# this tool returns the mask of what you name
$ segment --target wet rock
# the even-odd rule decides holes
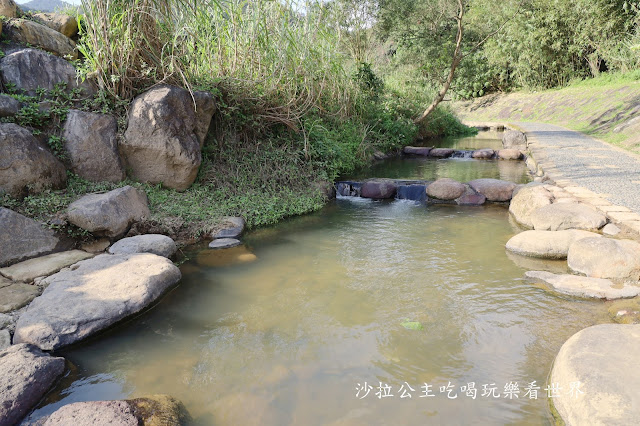
[[[169,258],[177,251],[176,243],[168,236],[157,234],[146,234],[125,238],[118,241],[111,246],[108,251],[112,254],[150,253]]]
[[[225,217],[222,219],[223,223],[223,228],[212,234],[212,239],[227,238],[236,238],[240,236],[243,232],[245,228],[245,220],[241,217]]]
[[[126,401],[131,405],[136,416],[141,424],[145,426],[184,426],[192,424],[192,418],[182,403],[176,399],[168,395],[153,395],[148,397],[132,399]]]
[[[617,240],[606,238],[586,238],[574,242],[569,249],[567,259],[570,270],[592,277],[628,280],[636,281],[640,280],[640,243],[630,240]]]
[[[541,207],[531,213],[531,219],[534,229],[539,230],[549,230],[553,231],[571,229],[597,230],[603,227],[607,222],[606,216],[590,206],[584,204],[570,203],[555,203],[550,205]]]
[[[640,325],[602,324],[584,329],[575,334],[564,343],[555,359],[549,382],[563,385],[562,397],[553,398],[554,407],[566,425],[611,425],[636,424],[640,414],[640,394],[637,390],[640,379],[640,371],[637,367],[637,361],[640,356]],[[571,384],[579,382],[582,393],[572,397],[568,394]]]
[[[431,157],[442,158],[447,158],[453,155],[454,151],[453,149],[447,148],[434,148],[429,152],[429,156]]]
[[[396,193],[396,198],[403,200],[424,201],[426,198],[426,184],[412,184],[410,185],[398,185]]]
[[[609,306],[608,312],[613,321],[623,324],[640,324],[640,298],[636,297],[637,298],[613,301]]]
[[[4,94],[0,94],[0,117],[5,117],[12,116],[16,115],[21,107],[20,102],[8,95]]]
[[[588,298],[606,299],[610,300],[614,299],[635,297],[640,295],[640,286],[629,285],[625,285],[621,287],[614,284],[611,280],[566,274],[560,275],[556,275],[548,272],[538,271],[529,271],[524,275],[529,281],[541,282],[553,287],[554,290],[567,295]]]
[[[98,425],[139,426],[138,420],[134,413],[133,407],[126,401],[91,401],[87,402],[78,402],[62,406],[47,418],[42,426],[52,426],[57,425],[61,426],[72,425],[83,426]]]
[[[352,182],[347,181],[343,182],[336,182],[336,191],[338,195],[344,196],[348,196],[359,197],[360,195],[362,183],[358,182]]]
[[[503,133],[502,142],[504,148],[515,148],[513,147],[522,148],[526,148],[527,140],[525,134],[519,131],[510,130]]]
[[[13,0],[0,0],[0,16],[3,16],[7,18],[13,18],[17,17],[18,8],[16,4]]]
[[[2,225],[2,232],[0,232],[0,266],[7,265],[54,251],[60,242],[52,229],[45,228],[35,221],[8,209],[0,207],[0,222]]]
[[[73,202],[68,208],[68,220],[75,225],[97,235],[104,235],[111,238],[115,238],[124,235],[132,223],[150,217],[146,194],[130,186],[126,186],[103,194],[88,194]]]
[[[462,196],[466,191],[467,187],[461,183],[449,178],[441,178],[427,186],[426,193],[429,197],[440,200],[454,200]]]
[[[479,159],[491,159],[495,155],[495,151],[491,149],[481,149],[479,150],[473,151],[472,156],[472,158]]]
[[[477,179],[469,182],[467,184],[477,192],[485,196],[487,200],[497,202],[503,202],[511,200],[513,192],[517,184],[511,182],[495,179]]]
[[[65,362],[63,358],[50,356],[42,352],[34,346],[23,344],[15,344],[0,353],[0,425],[5,426],[16,424],[35,406],[63,373],[65,369]]]
[[[618,235],[621,231],[616,225],[610,223],[606,225],[602,229],[603,234],[607,235],[612,236]]]
[[[536,210],[540,208],[552,204],[553,196],[550,192],[540,185],[536,184],[530,184],[521,188],[513,197],[509,206],[509,210],[515,220],[520,224],[529,228],[533,228],[533,223],[530,215]]]
[[[58,32],[67,37],[72,37],[78,33],[78,22],[76,18],[62,13],[38,13],[33,15],[33,18],[42,24]]]
[[[371,180],[363,183],[361,189],[360,196],[364,198],[379,199],[385,199],[394,198],[396,193],[397,188],[397,184],[390,180]]]
[[[497,152],[497,154],[499,159],[506,160],[518,160],[522,158],[522,154],[520,150],[518,149],[502,149]]]
[[[66,183],[66,171],[62,163],[55,158],[53,154],[26,129],[12,123],[2,123],[0,127],[0,190],[15,196],[24,195],[28,193],[37,193],[49,188],[59,189],[64,187]]]
[[[11,338],[9,330],[4,329],[0,329],[0,353],[10,346],[11,346]]]
[[[39,293],[38,287],[30,284],[15,283],[4,287],[0,288],[0,313],[10,312],[21,308],[30,303]]]
[[[460,197],[455,200],[458,205],[464,205],[475,206],[482,205],[487,201],[485,196],[474,191],[471,187],[467,187],[465,193]]]
[[[205,142],[212,118],[216,110],[215,102],[212,94],[204,91],[197,91],[193,93],[196,106],[195,112],[196,118],[196,128],[195,132],[200,144],[201,149]]]
[[[182,191],[187,189],[195,180],[202,160],[198,135],[203,133],[198,127],[202,120],[197,119],[193,99],[188,91],[174,86],[163,85],[151,89],[135,98],[130,107],[128,123],[120,148],[133,178],[143,182],[161,183],[167,187]]]
[[[178,268],[166,258],[152,254],[112,255],[104,254],[82,261],[43,280],[41,284],[47,286],[42,295],[34,300],[28,308],[19,318],[14,335],[14,343],[32,343],[44,350],[55,350],[84,339],[146,308],[180,280],[181,274]]]
[[[546,231],[530,230],[518,234],[511,238],[506,244],[506,249],[514,253],[525,256],[549,259],[566,259],[569,248],[572,243],[580,239],[593,237],[597,238],[601,235],[592,232],[580,230]]]
[[[7,23],[5,28],[8,38],[13,41],[38,47],[55,55],[62,57],[68,57],[72,60],[78,59],[78,54],[75,43],[70,39],[57,31],[39,23],[30,20],[22,19],[12,19]]]
[[[77,88],[82,89],[84,96],[91,96],[97,91],[96,87],[88,81],[80,83],[78,81],[75,67],[64,59],[38,49],[26,48],[10,54],[0,60],[0,71],[2,75],[2,79],[5,84],[13,84],[18,89],[23,91],[32,96],[36,95],[36,89],[41,88],[52,91],[58,83],[65,83],[68,93]]]
[[[0,269],[1,274],[15,281],[31,282],[36,278],[50,275],[57,272],[63,268],[94,256],[92,254],[79,250],[72,250],[52,254],[28,260]]]
[[[69,110],[63,131],[64,146],[69,158],[72,170],[81,177],[89,181],[98,182],[106,181],[111,182],[118,182],[124,179],[125,175],[124,168],[118,151],[117,134],[117,122],[114,116],[105,114],[93,113],[76,110]]]
[[[240,245],[241,241],[236,239],[230,238],[221,238],[219,239],[214,240],[209,244],[209,248],[214,249],[225,249],[235,247]]]
[[[430,147],[419,147],[407,146],[403,148],[403,153],[406,155],[425,156],[429,156],[430,151],[434,148]]]

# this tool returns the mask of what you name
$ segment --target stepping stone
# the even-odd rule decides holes
[[[466,192],[467,188],[464,184],[449,178],[441,178],[427,186],[426,193],[431,198],[448,201],[450,200],[454,200],[460,197]]]
[[[601,235],[592,232],[580,230],[546,231],[530,230],[519,233],[511,238],[506,244],[506,249],[512,252],[520,255],[548,259],[566,259],[571,244],[579,239],[592,237],[600,239]]]
[[[147,234],[122,239],[113,244],[109,249],[109,253],[116,254],[150,253],[165,257],[171,257],[177,250],[176,244],[170,237],[159,234]]]
[[[31,343],[45,350],[55,350],[87,338],[144,309],[156,300],[180,280],[181,276],[180,270],[170,261],[163,257],[147,253],[137,254],[101,255],[82,261],[43,280],[42,284],[47,286],[42,295],[34,300],[29,307],[18,319],[14,336],[14,343]]]
[[[530,271],[524,274],[526,278],[531,281],[544,283],[552,287],[556,291],[568,295],[587,298],[594,298],[611,300],[615,299],[635,297],[640,295],[640,286],[626,285],[621,287],[615,284],[611,280],[605,279],[595,278],[566,274],[558,275],[542,271]]]
[[[62,374],[65,370],[65,359],[60,357],[52,357],[34,346],[24,344],[12,345],[0,353],[0,422],[4,425],[18,424],[22,419],[42,398]]]
[[[403,153],[408,155],[425,156],[429,156],[430,151],[434,148],[430,147],[419,147],[407,146],[403,148]]]
[[[568,339],[561,348],[554,362],[549,382],[558,384],[562,387],[561,396],[550,399],[556,411],[567,425],[618,425],[637,424],[640,417],[640,393],[637,388],[640,381],[640,371],[637,367],[637,361],[640,357],[640,325],[600,324],[580,331]],[[571,385],[578,382],[581,393],[570,394]]]
[[[429,152],[429,156],[439,158],[446,158],[452,156],[454,152],[454,150],[449,148],[434,148]]]
[[[534,229],[539,230],[547,230],[554,231],[570,229],[599,230],[607,223],[607,217],[594,208],[584,204],[570,203],[556,203],[536,209],[531,215],[531,219]]]
[[[509,211],[518,223],[529,228],[533,228],[531,216],[534,211],[544,206],[551,205],[553,198],[553,194],[546,189],[542,185],[536,184],[529,184],[517,190],[514,190],[514,194],[509,206]]]
[[[209,244],[209,248],[214,249],[223,249],[235,247],[240,245],[241,241],[236,239],[230,238],[220,238],[222,239],[217,239],[213,241]]]
[[[640,280],[640,243],[632,240],[619,240],[607,238],[586,238],[575,242],[570,246],[567,257],[568,265],[571,270],[591,277],[629,280],[636,281]]]
[[[0,313],[7,313],[21,308],[25,306],[38,296],[39,292],[39,288],[35,285],[16,283],[0,288]]]
[[[468,185],[477,192],[485,196],[487,200],[497,202],[505,202],[511,200],[513,192],[517,185],[515,183],[496,179],[478,179],[468,182]]]
[[[66,267],[86,259],[93,257],[94,255],[80,250],[72,250],[70,251],[56,253],[32,259],[4,268],[0,269],[1,274],[15,281],[32,282],[35,278],[50,275]]]
[[[245,228],[245,220],[241,217],[224,217],[223,220],[223,225],[224,227],[212,235],[213,239],[226,238],[236,238],[240,236],[243,232]]]
[[[364,198],[377,199],[387,199],[394,198],[397,190],[397,185],[395,181],[389,180],[372,180],[363,183],[361,190],[360,196]]]
[[[480,150],[473,151],[472,154],[472,158],[479,159],[490,159],[494,156],[495,152],[493,149],[478,149]]]

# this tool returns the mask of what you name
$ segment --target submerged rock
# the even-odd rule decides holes
[[[60,243],[53,230],[44,227],[35,221],[6,208],[0,207],[0,222],[2,225],[2,230],[0,233],[0,266],[8,265],[22,260],[34,257],[54,251]]]
[[[180,280],[181,274],[178,268],[166,258],[152,254],[143,254],[113,255],[103,254],[91,259],[82,261],[43,280],[42,284],[47,287],[41,296],[35,299],[18,321],[14,336],[14,343],[32,343],[45,350],[55,350],[86,338],[146,308]]]
[[[147,234],[124,238],[118,241],[111,246],[108,251],[112,254],[150,253],[169,258],[178,250],[174,241],[174,240],[167,236],[158,234]]]
[[[533,223],[531,217],[532,213],[537,209],[551,204],[553,199],[553,194],[539,184],[529,184],[519,189],[515,194],[510,203],[509,210],[514,219],[520,224],[529,228],[533,228]]]
[[[569,248],[572,243],[580,239],[592,237],[598,238],[602,236],[592,232],[579,230],[547,231],[529,230],[518,234],[511,238],[506,244],[506,249],[519,255],[550,259],[566,259]]]
[[[34,346],[25,344],[16,344],[0,352],[0,426],[10,426],[18,423],[41,399],[63,373],[65,369],[65,362],[63,358],[50,356]]]
[[[497,202],[505,202],[511,200],[513,192],[516,186],[516,183],[495,179],[478,179],[468,182],[468,185],[477,192],[485,196],[487,200]]]
[[[426,194],[430,197],[435,199],[448,201],[450,200],[454,200],[462,196],[466,191],[467,187],[461,183],[449,178],[441,178],[430,184],[426,189]]]
[[[571,203],[557,203],[541,207],[531,213],[531,222],[535,230],[547,230],[554,231],[570,229],[597,230],[603,227],[607,222],[606,216],[598,211],[594,208],[585,204]]]
[[[640,357],[640,325],[602,324],[584,329],[575,334],[564,343],[555,359],[549,382],[559,384],[563,387],[561,396],[552,400],[556,411],[567,425],[612,425],[637,424],[640,417],[640,393],[637,388],[640,381],[640,371],[637,367],[637,361]],[[579,384],[580,393],[576,392],[570,394],[572,384]]]
[[[360,196],[364,198],[379,199],[387,199],[394,198],[396,193],[397,185],[394,181],[390,180],[372,180],[363,183],[361,189]]]
[[[605,238],[586,238],[575,242],[569,248],[567,259],[570,269],[574,271],[591,277],[616,279],[636,281],[640,280],[640,243],[630,240],[620,240]]]
[[[640,286],[626,285],[621,287],[607,279],[593,278],[567,274],[557,275],[548,272],[540,271],[529,271],[524,275],[528,280],[547,284],[557,291],[568,295],[580,297],[606,299],[610,300],[614,299],[635,297],[640,295]]]

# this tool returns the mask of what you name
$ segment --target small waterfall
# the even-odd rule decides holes
[[[457,158],[468,159],[472,158],[472,156],[473,150],[455,150],[451,156],[451,158]]]

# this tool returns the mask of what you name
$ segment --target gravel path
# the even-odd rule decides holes
[[[605,196],[609,201],[617,205],[624,206],[640,214],[640,157],[580,133],[553,125],[537,123],[516,123],[520,127],[526,131],[535,158],[540,161],[545,170],[553,171],[553,175],[569,180],[578,185]]]

